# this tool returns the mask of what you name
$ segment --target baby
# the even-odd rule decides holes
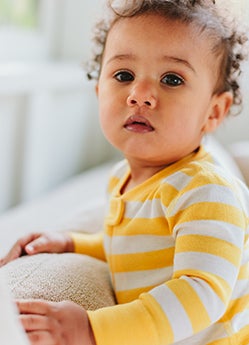
[[[125,159],[114,167],[109,183],[109,206],[104,222],[104,231],[94,235],[78,233],[31,234],[19,240],[2,261],[2,265],[20,256],[24,252],[30,255],[42,252],[63,252],[68,251],[87,254],[107,261],[118,305],[93,311],[87,311],[71,302],[19,301],[20,318],[32,345],[111,345],[166,345],[171,344],[194,345],[249,345],[249,191],[243,184],[217,164],[201,143],[204,136],[216,130],[233,107],[241,104],[240,90],[238,80],[241,62],[244,58],[243,48],[246,38],[213,1],[159,0],[117,1],[110,1],[106,18],[97,25],[96,36],[97,50],[88,76],[97,78],[96,91],[99,101],[99,113],[102,130],[109,142],[124,154]]]

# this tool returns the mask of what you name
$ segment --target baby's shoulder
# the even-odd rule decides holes
[[[164,179],[161,184],[161,197],[167,195],[169,190],[171,191],[171,202],[175,203],[178,200],[193,200],[193,202],[213,202],[233,205],[236,207],[244,210],[245,214],[249,215],[249,190],[242,181],[229,171],[223,167],[212,162],[206,160],[204,161],[193,161],[188,164]]]

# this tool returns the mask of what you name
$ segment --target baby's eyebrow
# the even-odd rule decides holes
[[[112,56],[107,60],[107,64],[113,61],[117,60],[121,61],[124,60],[134,60],[136,59],[134,54],[117,54],[113,56]]]
[[[176,63],[185,65],[188,68],[193,72],[196,74],[196,72],[193,66],[186,60],[178,57],[166,55],[165,54],[162,58],[163,61],[170,61]],[[136,56],[134,54],[130,53],[126,54],[117,54],[113,56],[112,56],[107,60],[107,64],[114,61],[119,60],[117,61],[130,60],[128,61],[136,60]]]
[[[180,57],[169,56],[165,55],[163,58],[163,60],[167,60],[172,61],[177,63],[182,64],[186,66],[188,68],[193,72],[196,74],[196,72],[194,68],[187,60],[179,58]]]

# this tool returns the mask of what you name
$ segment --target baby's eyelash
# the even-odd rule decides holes
[[[119,71],[114,74],[114,77],[117,81],[122,82],[129,82],[134,80],[134,77],[132,73],[128,71],[124,71],[126,70],[123,71]]]
[[[185,83],[185,82],[184,78],[175,73],[171,72],[169,72],[162,77],[160,81],[163,84],[169,87],[177,87]],[[132,72],[131,72],[127,70],[121,70],[114,73],[113,78],[119,82],[122,83],[130,82],[134,81],[135,77]]]
[[[161,80],[162,83],[171,87],[176,87],[181,85],[185,83],[185,82],[184,78],[175,73],[168,73],[162,77]]]

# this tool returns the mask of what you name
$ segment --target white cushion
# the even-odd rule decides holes
[[[233,158],[233,157],[229,152],[222,144],[212,136],[210,135],[211,136],[206,136],[203,140],[203,144],[207,152],[210,152],[218,163],[233,174],[242,180],[244,180],[244,178],[236,162]]]
[[[249,186],[249,141],[240,141],[235,143],[234,143],[229,146],[229,150],[231,153],[235,161],[240,168],[241,171],[248,186]]]

